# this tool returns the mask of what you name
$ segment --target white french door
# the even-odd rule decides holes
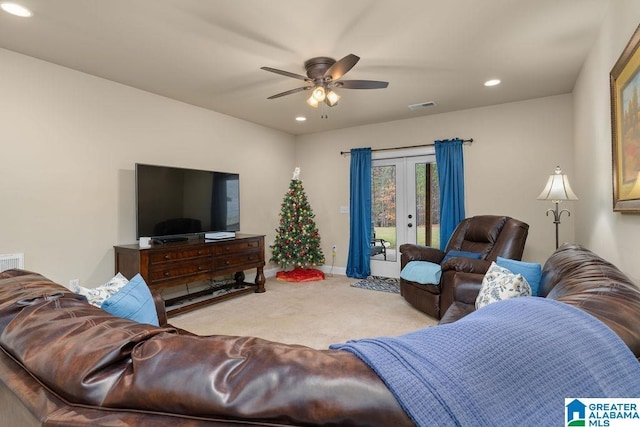
[[[372,165],[372,224],[375,234],[375,239],[371,244],[385,247],[383,252],[379,247],[371,251],[371,274],[377,276],[400,277],[400,259],[399,246],[405,243],[433,244],[432,235],[433,223],[437,221],[437,215],[433,215],[433,208],[438,209],[437,194],[434,190],[437,186],[437,177],[435,177],[435,153],[417,156],[374,158]]]

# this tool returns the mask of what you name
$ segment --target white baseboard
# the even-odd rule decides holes
[[[324,265],[320,267],[320,270],[327,274],[339,275],[346,276],[346,267],[333,267],[329,265]]]

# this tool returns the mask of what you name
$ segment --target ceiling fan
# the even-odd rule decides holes
[[[340,98],[338,94],[332,90],[335,88],[354,89],[379,89],[388,87],[388,82],[367,80],[339,80],[352,68],[356,65],[360,58],[352,53],[337,61],[333,58],[325,57],[316,57],[305,61],[304,65],[307,76],[302,75],[269,67],[261,67],[261,69],[285,76],[299,79],[305,81],[307,85],[273,95],[266,99],[273,99],[299,92],[307,90],[312,90],[312,95],[306,102],[313,107],[318,107],[319,103],[324,102],[331,107],[335,106]]]

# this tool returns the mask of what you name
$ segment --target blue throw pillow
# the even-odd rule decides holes
[[[103,302],[101,308],[110,314],[135,321],[139,323],[147,323],[155,326],[159,326],[159,322],[155,306],[152,295],[147,285],[141,275],[137,274],[122,288]]]
[[[537,296],[541,282],[542,270],[541,264],[520,261],[499,257],[498,256],[496,262],[498,266],[505,268],[515,274],[521,274],[528,282],[531,288],[532,296]]]
[[[406,280],[423,284],[439,284],[442,272],[440,266],[441,265],[425,261],[411,261],[402,269],[400,276]]]
[[[480,253],[471,252],[467,251],[460,251],[452,250],[448,252],[447,252],[441,263],[441,264],[448,260],[448,259],[456,257],[464,257],[474,259],[480,259],[481,255]]]

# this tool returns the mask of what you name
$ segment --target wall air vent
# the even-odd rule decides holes
[[[410,105],[407,107],[411,110],[416,110],[424,108],[433,107],[437,106],[436,102],[432,101],[428,101],[426,102],[415,104]]]
[[[0,255],[0,272],[11,269],[16,268],[20,269],[24,269],[24,253],[17,253],[15,254],[4,254]]]

